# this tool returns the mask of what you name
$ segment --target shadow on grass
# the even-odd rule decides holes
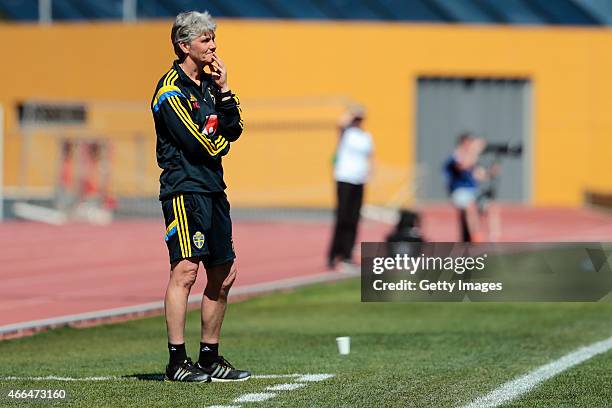
[[[121,377],[123,378],[130,379],[135,379],[143,381],[164,381],[164,374],[162,373],[140,373],[138,374],[125,375]]]

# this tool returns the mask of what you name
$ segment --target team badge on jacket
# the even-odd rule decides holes
[[[209,116],[208,115],[206,122],[204,126],[204,131],[205,135],[209,136],[213,136],[217,131],[218,125],[218,119],[217,115],[213,114]]]
[[[193,241],[195,246],[199,249],[201,249],[204,245],[204,243],[205,239],[203,234],[199,231],[197,231],[193,236]]]

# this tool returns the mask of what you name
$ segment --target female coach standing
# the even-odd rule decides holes
[[[160,197],[166,228],[165,240],[168,246],[171,269],[165,299],[165,314],[168,334],[169,362],[166,368],[166,379],[170,381],[203,382],[214,380],[244,380],[250,377],[250,372],[236,369],[218,353],[220,333],[227,304],[227,297],[238,271],[233,267],[235,256],[232,239],[232,226],[223,178],[222,157],[229,152],[231,143],[237,140],[243,129],[239,101],[228,85],[227,68],[216,52],[215,22],[209,14],[192,11],[178,14],[172,28],[171,39],[177,58],[171,68],[158,82],[151,105],[157,134],[157,161],[162,170],[160,178]],[[200,261],[205,266],[207,279],[201,307],[202,327],[199,361],[194,365],[185,352],[184,328],[187,302],[190,290],[196,279]]]

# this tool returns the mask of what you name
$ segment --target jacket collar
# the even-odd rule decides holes
[[[179,80],[185,85],[194,86],[192,87],[200,88],[204,89],[204,88],[208,83],[208,77],[204,72],[200,78],[201,82],[201,86],[198,86],[183,70],[180,66],[178,60],[173,61],[173,67],[178,74]]]

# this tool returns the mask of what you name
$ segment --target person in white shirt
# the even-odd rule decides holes
[[[331,269],[335,268],[338,261],[352,263],[352,253],[356,238],[365,185],[371,170],[371,160],[373,152],[373,143],[371,135],[362,128],[365,117],[365,110],[360,105],[351,108],[340,124],[340,137],[335,157],[334,174],[337,190],[337,196],[334,231],[328,254],[328,265]]]

